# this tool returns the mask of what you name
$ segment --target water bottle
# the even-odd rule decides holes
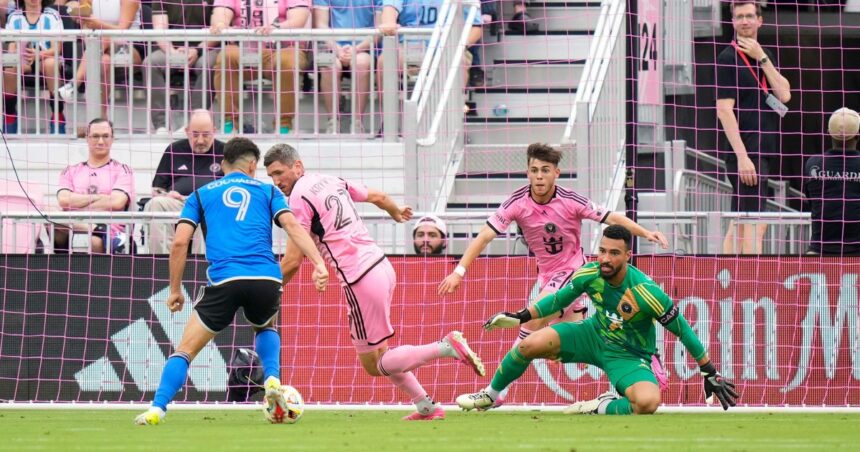
[[[508,107],[504,104],[498,104],[493,108],[493,112],[494,116],[499,117],[507,117],[509,113],[509,111]]]

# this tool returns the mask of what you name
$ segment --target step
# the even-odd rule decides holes
[[[533,60],[556,61],[581,60],[587,58],[592,37],[590,34],[555,34],[551,32],[531,35],[505,35],[499,43],[486,43],[484,55],[486,61],[499,60]]]
[[[496,173],[491,176],[501,176],[500,178],[481,178],[477,177],[465,178],[458,176],[449,199],[449,206],[455,206],[461,204],[474,204],[479,205],[484,204],[497,205],[503,202],[516,190],[529,183],[524,171],[518,173]],[[556,183],[564,187],[573,188],[576,183],[575,175],[571,173],[562,173]]]
[[[527,12],[539,25],[541,31],[571,30],[594,30],[601,12],[600,6],[594,7],[576,6],[581,3],[543,2],[539,3],[528,3]],[[514,2],[502,2],[505,6],[501,19],[506,23],[514,15]]]
[[[525,143],[521,144],[508,144],[496,145],[474,144],[466,145],[460,173],[468,175],[488,174],[494,177],[515,177],[524,178],[527,167],[526,150],[530,144]],[[559,166],[563,172],[573,172],[573,159],[565,154]],[[557,148],[557,144],[549,143]]]
[[[576,97],[576,89],[568,88],[493,88],[477,88],[472,91],[471,99],[476,105],[477,117],[493,117],[497,115],[511,118],[560,117],[569,116]],[[507,106],[507,115],[493,110],[500,106]]]
[[[492,87],[518,87],[531,86],[551,88],[577,88],[584,66],[584,60],[575,60],[566,64],[549,64],[539,61],[495,60],[494,65],[487,68],[487,86]]]
[[[561,140],[568,118],[564,117],[548,118],[492,118],[470,117],[466,121],[466,136],[469,144],[499,144],[544,142],[557,143]]]

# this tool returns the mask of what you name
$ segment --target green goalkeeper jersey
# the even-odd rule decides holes
[[[682,314],[666,293],[649,277],[632,265],[627,264],[627,272],[621,285],[617,287],[611,285],[601,276],[598,262],[590,262],[576,271],[568,284],[556,293],[546,296],[534,305],[540,317],[545,317],[568,306],[584,293],[590,297],[596,310],[594,317],[588,320],[607,344],[619,347],[640,357],[649,358],[656,351],[656,320],[679,338],[695,360],[700,360],[707,352]]]

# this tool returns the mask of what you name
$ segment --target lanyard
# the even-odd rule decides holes
[[[757,84],[761,86],[765,94],[769,94],[767,85],[767,81],[766,77],[760,79],[756,71],[752,67],[745,53],[741,51],[735,40],[730,43],[736,50],[743,60],[755,79]]]

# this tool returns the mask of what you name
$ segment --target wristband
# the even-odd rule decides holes
[[[704,374],[708,375],[712,375],[717,373],[717,370],[712,361],[709,361],[709,362],[705,364],[700,366],[700,371]]]
[[[453,272],[458,275],[462,278],[464,277],[466,273],[466,269],[464,266],[460,265],[458,265],[454,270]]]
[[[528,308],[522,309],[524,310],[519,311],[515,314],[520,321],[521,325],[523,323],[529,322],[531,319],[532,321],[532,316]]]

